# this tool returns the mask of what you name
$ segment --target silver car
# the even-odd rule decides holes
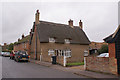
[[[10,57],[10,52],[4,52],[3,56],[6,57]]]

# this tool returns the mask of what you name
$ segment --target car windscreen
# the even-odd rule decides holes
[[[6,52],[6,54],[10,54],[10,52]]]
[[[27,55],[27,53],[25,52],[19,52],[20,55]]]

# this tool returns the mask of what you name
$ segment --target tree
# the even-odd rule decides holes
[[[13,49],[13,45],[15,44],[11,43],[9,44],[7,49],[10,51],[14,50]]]
[[[99,54],[104,53],[108,53],[108,45],[104,44],[105,45],[102,45],[100,49],[98,51]]]

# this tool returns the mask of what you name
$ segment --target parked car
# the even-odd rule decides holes
[[[30,57],[27,53],[26,51],[17,51],[19,52],[15,53],[14,59],[15,58],[14,60],[18,62],[21,61],[29,61]]]
[[[18,51],[12,51],[10,54],[10,59],[14,59],[15,53]]]
[[[5,55],[4,54],[4,52],[1,52],[1,56]]]
[[[103,53],[97,56],[98,57],[109,57],[109,53]]]
[[[3,56],[6,57],[10,57],[10,52],[4,52]]]
[[[4,52],[0,52],[1,57],[3,53]]]

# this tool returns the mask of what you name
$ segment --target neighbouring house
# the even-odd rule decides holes
[[[91,42],[91,44],[89,46],[90,49],[99,49],[103,46],[101,45],[108,45],[108,43],[104,42]]]
[[[2,46],[0,44],[0,52],[2,52]]]
[[[104,39],[103,40],[108,43],[108,47],[109,57],[94,57],[96,56],[88,57],[90,56],[86,57],[85,58],[85,70],[88,70],[100,72],[109,73],[119,75],[120,73],[120,25],[115,32],[109,36]]]
[[[120,24],[119,26],[115,32],[109,36],[104,39],[104,41],[108,43],[109,56],[110,58],[114,58],[117,60],[115,62],[118,64],[114,65],[115,67],[117,65],[117,73],[120,74]]]
[[[7,49],[8,47],[7,43],[4,43],[3,47],[2,45],[2,50],[3,52],[7,52],[9,50]]]
[[[19,50],[23,51],[27,51],[28,55],[30,52],[30,48],[29,43],[30,39],[30,35],[24,36],[24,33],[22,36],[22,39],[19,38],[17,42],[14,43],[14,47],[13,50],[15,51],[19,51]]]
[[[102,46],[103,45],[108,45],[108,43],[104,42],[91,42],[91,44],[89,46],[89,54],[91,55],[95,55],[93,56],[99,55],[98,52],[98,51]]]
[[[68,25],[64,24],[50,22],[44,21],[39,20],[39,11],[37,10],[35,18],[35,21],[32,30],[31,34],[32,33],[30,41],[30,46],[31,48],[30,55],[32,59],[40,60],[42,61],[51,62],[51,57],[56,56],[56,62],[60,64],[63,64],[63,56],[66,56],[70,58],[67,58],[67,63],[74,62],[82,62],[84,59],[84,52],[85,50],[89,50],[89,46],[90,42],[88,38],[82,28],[82,23],[80,19],[79,26],[73,26],[73,20],[69,20],[68,23]]]

